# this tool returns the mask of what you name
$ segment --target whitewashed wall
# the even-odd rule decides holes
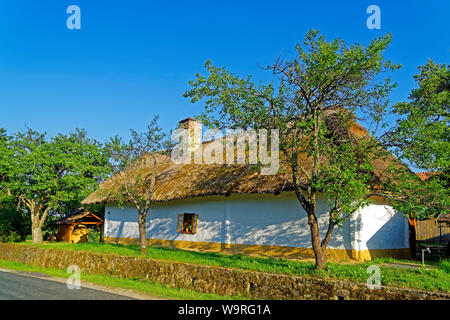
[[[401,213],[394,211],[390,206],[373,204],[360,210],[359,214],[352,219],[351,223],[360,228],[355,227],[355,241],[353,245],[353,248],[360,251],[368,249],[394,249],[409,248],[409,224],[408,219],[404,217]]]
[[[272,194],[256,195],[232,195],[228,197],[221,197],[213,196],[166,202],[157,204],[150,210],[148,218],[147,237],[152,239],[195,241],[238,244],[283,246],[307,248],[311,248],[311,240],[306,214],[293,193],[283,193],[276,196]],[[357,213],[341,228],[336,228],[330,241],[328,248],[361,250],[370,249],[386,249],[405,248],[409,247],[408,221],[398,213],[394,213],[383,205],[374,204],[364,208]],[[122,208],[108,205],[105,210],[105,237],[138,238],[137,213],[136,209],[130,205]],[[199,217],[198,233],[193,235],[176,233],[177,215],[184,213],[196,213]],[[327,201],[325,197],[321,197],[318,204],[320,213],[318,218],[322,238],[325,233],[328,220],[327,209]]]

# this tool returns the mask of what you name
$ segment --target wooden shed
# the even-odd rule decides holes
[[[81,207],[76,210],[72,213],[65,217],[57,221],[58,228],[57,241],[64,241],[72,243],[80,243],[88,241],[88,226],[97,226],[100,231],[100,241],[102,241],[103,235],[103,228],[104,222],[99,217],[85,209],[86,208]]]

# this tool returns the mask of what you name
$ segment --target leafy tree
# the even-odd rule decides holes
[[[47,139],[45,135],[29,129],[25,132],[19,132],[9,137],[4,133],[2,143],[0,140],[0,188],[9,195],[16,199],[20,207],[25,208],[31,217],[31,226],[33,243],[42,243],[42,228],[50,212],[63,209],[67,203],[78,203],[95,189],[97,185],[108,172],[108,160],[101,146],[97,141],[87,138],[85,130],[78,130],[68,135],[59,134],[51,139]]]
[[[26,211],[21,209],[17,207],[17,203],[15,199],[4,194],[0,194],[0,241],[6,241],[4,242],[15,241],[20,241],[24,240],[30,229],[30,220]]]
[[[146,232],[146,223],[147,217],[152,201],[152,197],[158,171],[158,166],[164,161],[168,159],[162,156],[168,152],[169,142],[167,136],[157,124],[159,117],[155,116],[148,126],[145,132],[139,133],[131,129],[131,139],[126,144],[121,137],[116,136],[107,143],[113,174],[111,181],[113,185],[111,189],[107,190],[108,196],[116,200],[119,205],[122,206],[128,203],[132,203],[138,211],[138,220],[140,243],[140,250],[142,254],[146,254],[147,243]],[[150,173],[145,170],[147,168],[152,168]]]
[[[408,102],[402,102],[395,104],[392,112],[400,118],[394,127],[385,134],[384,143],[393,150],[399,158],[410,163],[417,168],[433,172],[433,175],[424,181],[420,180],[417,176],[408,171],[393,168],[392,172],[401,183],[389,186],[396,197],[392,203],[397,210],[410,213],[416,217],[423,218],[448,212],[450,203],[449,201],[450,147],[449,111],[450,101],[450,71],[448,65],[434,63],[430,59],[426,64],[418,68],[420,73],[414,76],[419,88],[412,89]]]
[[[407,160],[417,167],[424,170],[439,171],[444,171],[449,169],[450,165],[450,139],[449,118],[450,96],[450,71],[448,65],[434,63],[431,59],[426,64],[418,68],[420,73],[413,76],[420,87],[413,89],[409,97],[410,102],[400,102],[395,105],[393,112],[401,117],[396,126],[389,133],[387,142],[392,146],[401,158]]]
[[[209,61],[205,64],[207,76],[197,74],[196,81],[190,81],[191,88],[183,95],[193,102],[204,100],[205,110],[199,118],[208,126],[217,128],[268,129],[279,129],[279,144],[284,156],[279,158],[292,172],[292,178],[296,196],[307,215],[311,234],[312,247],[315,254],[316,268],[323,269],[326,265],[325,251],[335,226],[339,225],[360,208],[368,204],[373,193],[374,178],[372,159],[387,156],[378,141],[367,134],[359,136],[351,130],[357,114],[373,121],[373,134],[383,118],[388,102],[388,95],[395,85],[381,76],[384,72],[394,70],[400,67],[384,59],[383,53],[391,41],[390,34],[374,40],[367,46],[356,44],[348,46],[339,38],[329,42],[317,30],[306,33],[304,43],[296,45],[296,56],[292,59],[280,59],[266,68],[277,76],[277,81],[255,84],[250,76],[242,78],[229,72],[224,68],[215,67]],[[319,234],[317,199],[320,192],[328,193],[330,203],[329,220],[326,233],[322,241]]]

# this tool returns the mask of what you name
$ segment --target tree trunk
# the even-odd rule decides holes
[[[315,108],[314,111],[314,131],[313,135],[314,139],[314,147],[312,175],[312,184],[313,186],[311,191],[311,205],[310,210],[308,213],[308,223],[310,227],[311,231],[311,236],[313,249],[315,254],[316,266],[316,270],[322,270],[326,268],[325,250],[322,249],[319,232],[318,224],[316,214],[316,188],[314,183],[318,175],[318,168],[320,159],[319,138],[319,128],[320,116],[319,109]]]
[[[43,242],[42,229],[39,217],[39,212],[36,212],[34,205],[31,211],[32,233],[32,243],[35,244],[42,244]]]
[[[42,244],[43,242],[42,230],[39,224],[38,225],[34,225],[33,223],[32,228],[32,243],[35,244]]]
[[[294,188],[298,199],[301,205],[306,212],[308,217],[308,225],[310,226],[311,234],[311,239],[313,250],[315,255],[316,269],[325,269],[326,265],[325,250],[322,249],[320,239],[318,224],[317,219],[315,214],[316,210],[316,198],[314,194],[310,197],[310,200],[307,200],[301,192],[297,182],[297,167],[295,162],[292,167],[293,169],[293,174]]]
[[[310,209],[311,211],[307,213],[308,215],[308,225],[310,226],[311,234],[311,240],[313,249],[315,256],[316,270],[324,270],[326,267],[326,263],[325,250],[323,250],[321,244],[319,231],[317,219],[315,214],[316,210],[315,197],[313,197],[312,205]]]
[[[145,213],[139,213],[139,226],[140,246],[140,253],[144,255],[146,255],[147,251],[146,248],[147,248],[146,229],[146,218],[147,214]]]
[[[320,243],[320,239],[318,226],[317,221],[315,216],[311,216],[307,219],[309,220],[308,224],[310,225],[312,246],[315,256],[316,269],[320,270],[324,270],[326,267],[326,263],[325,252],[322,248]]]

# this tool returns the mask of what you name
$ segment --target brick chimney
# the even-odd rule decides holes
[[[194,154],[194,163],[201,163],[202,159],[202,150],[201,146],[202,146],[201,140],[202,130],[202,124],[199,120],[189,117],[179,122],[179,128],[189,130],[189,135],[190,139],[189,144],[189,152]]]

